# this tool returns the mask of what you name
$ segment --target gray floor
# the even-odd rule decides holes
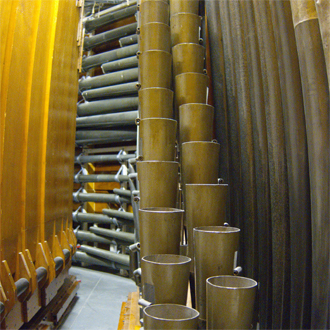
[[[71,274],[76,276],[78,280],[81,280],[80,287],[78,293],[78,298],[71,311],[58,329],[65,330],[81,330],[88,329],[117,330],[122,302],[127,300],[128,294],[137,290],[135,283],[131,280],[120,276],[98,271],[73,266],[70,271]]]

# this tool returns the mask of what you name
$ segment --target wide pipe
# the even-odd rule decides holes
[[[102,213],[115,218],[124,219],[132,221],[134,220],[134,216],[133,213],[129,212],[113,210],[114,209],[104,209],[103,208]],[[129,197],[128,195],[127,197]]]
[[[155,22],[151,22],[140,26],[139,31],[139,51],[143,53],[144,52],[150,50],[160,50],[171,53],[171,37],[170,28],[167,24]]]
[[[141,26],[151,22],[163,23],[164,24],[169,25],[169,5],[167,1],[159,0],[143,0],[145,1],[141,1],[141,3],[139,6],[140,17],[139,18],[139,25]]]
[[[133,233],[121,232],[114,230],[101,228],[95,227],[90,227],[89,230],[93,233],[99,235],[116,239],[130,243],[134,243],[135,241],[135,236]]]
[[[138,60],[137,56],[133,56],[129,57],[114,61],[102,64],[102,66],[101,67],[104,73],[108,73],[131,68],[138,67]]]
[[[91,193],[73,193],[73,197],[76,202],[89,202],[110,203],[115,203],[119,204],[124,203],[130,203],[130,199],[123,198],[118,196],[119,195],[111,194]]]
[[[97,182],[127,182],[129,179],[128,175],[123,175],[103,174],[92,174],[88,175],[76,174],[74,178],[74,182],[77,183]]]

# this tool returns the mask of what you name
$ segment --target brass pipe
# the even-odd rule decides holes
[[[189,271],[191,259],[188,257],[170,254],[156,254],[152,255],[143,256],[141,260],[142,278],[142,288],[143,298],[153,304],[162,304],[167,303],[185,305],[187,300],[187,296],[189,275]]]
[[[159,88],[145,88],[139,90],[139,105],[140,117],[141,119],[158,117],[163,118],[173,118],[173,96],[174,94],[172,90],[163,88]]]
[[[169,5],[167,1],[159,0],[143,0],[139,6],[139,25],[142,26],[147,23],[154,22],[163,23],[169,25]]]
[[[171,0],[170,3],[170,13],[171,17],[176,14],[181,13],[189,13],[197,15],[199,14],[199,0],[190,0],[186,1],[178,0]]]
[[[161,304],[157,305],[151,305],[144,308],[144,330],[159,330],[163,329],[182,330],[192,330],[197,329],[198,325],[198,320],[199,312],[189,307],[180,305],[170,304]]]
[[[194,257],[195,263],[194,268],[195,272],[196,298],[196,308],[200,311],[200,320],[206,320],[206,289],[205,282],[208,277],[219,275],[232,275],[234,267],[234,259],[235,253],[238,249],[240,229],[234,227],[216,226],[206,226],[204,227],[198,227],[193,229],[194,253]]]
[[[178,163],[169,161],[137,161],[137,170],[140,189],[140,208],[153,207],[170,207],[175,208],[176,204],[178,188]]]
[[[174,119],[158,118],[145,118],[147,119],[142,119],[138,122],[140,135],[139,138],[139,152],[142,159],[148,161],[148,160],[171,161],[175,161],[175,151],[176,135],[177,123]]]
[[[140,254],[141,258],[147,255],[160,254],[179,254],[180,250],[180,236],[181,224],[184,211],[179,209],[172,208],[152,207],[147,208],[143,208],[139,210],[139,218],[140,240],[141,247],[140,248]]]
[[[207,325],[206,329],[251,329],[254,310],[254,303],[257,290],[257,282],[249,278],[236,276],[216,276],[208,278],[206,282],[207,302]]]
[[[171,51],[171,43],[170,28],[167,24],[156,22],[152,22],[143,25],[138,29],[139,39],[139,51],[142,53],[149,50],[161,50],[170,53]],[[164,3],[162,0],[156,2]]]

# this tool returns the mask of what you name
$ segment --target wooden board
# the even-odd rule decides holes
[[[122,305],[120,317],[118,325],[118,330],[136,330],[140,329],[141,325],[139,319],[140,321],[140,308],[138,304],[139,296],[139,291],[135,292],[129,293],[127,303],[123,302]]]

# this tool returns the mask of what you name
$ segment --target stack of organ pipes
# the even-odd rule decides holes
[[[245,1],[241,2],[225,1],[206,1],[206,10],[209,34],[213,84],[215,91],[216,136],[222,146],[227,146],[227,159],[220,158],[220,167],[224,168],[230,187],[230,218],[234,225],[240,227],[244,238],[240,252],[244,273],[257,279],[260,287],[259,302],[259,328],[289,328],[298,329],[313,328],[324,329],[329,328],[329,126],[329,79],[326,74],[329,61],[329,47],[328,28],[324,31],[329,15],[329,2],[309,1]]]

